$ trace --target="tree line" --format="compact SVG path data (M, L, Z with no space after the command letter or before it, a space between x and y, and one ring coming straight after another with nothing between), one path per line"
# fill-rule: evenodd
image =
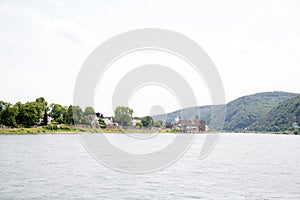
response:
M72 105L68 106L64 106L57 103L48 104L44 97L38 97L35 101L23 103L19 102L12 104L8 102L0 101L0 125L12 127L31 127L37 125L48 125L48 118L51 117L51 123L62 124L82 124L91 125L92 120L97 116L99 119L99 124L101 128L107 127L103 120L103 114L96 113L93 107L86 107L83 111L81 107ZM113 121L118 124L122 126L132 126L131 122L133 119L132 115L134 111L130 108L125 106L119 106L115 109ZM161 121L154 122L151 116L146 116L144 117L135 117L135 119L139 119L141 122L136 123L136 127L140 128L145 127L150 128L154 126L157 127L163 127L164 123Z
M132 118L134 117L132 115L134 110L126 106L117 106L115 110L115 114L114 121L121 125L122 126L132 126L131 122L132 122L133 119L138 120L138 121L135 126L137 127L135 128L140 128L144 127L145 128L158 127L162 127L164 126L164 122L161 120L155 121L155 123L153 119L151 116L137 117Z
M13 127L31 127L35 125L46 125L48 122L48 117L52 117L52 122L60 124L73 124L77 123L84 124L91 124L90 116L97 114L92 107L86 107L84 111L78 106L65 106L55 103L48 104L44 97L38 97L35 101L23 103L19 102L12 104L8 102L0 101L0 125L3 125Z

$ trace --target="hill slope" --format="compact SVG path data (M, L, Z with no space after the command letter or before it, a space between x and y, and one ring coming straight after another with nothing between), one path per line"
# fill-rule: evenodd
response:
M262 92L264 93L259 93L242 97L228 103L224 126L223 130L231 131L235 131L242 130L252 124L258 120L263 119L271 109L279 105L279 103L297 96L299 95L294 93L280 92ZM196 115L200 114L200 118L204 120L209 124L211 119L211 106L202 106L198 107L193 107L177 111L163 115L153 116L154 120L174 121L176 116L181 116L182 111L184 113L185 119L194 119Z
M282 92L264 92L242 97L235 100L227 104L227 110L224 127L223 129L228 131L237 130L242 130L258 120L264 118L270 110L278 105L285 100L290 99L298 95L298 94Z
M276 107L270 110L267 115L263 119L259 120L253 124L249 127L250 130L261 131L281 131L290 130L292 129L292 125L296 120L300 121L300 96L291 99L289 99L281 103Z
M163 120L161 121L173 122L177 116L182 116L184 113L184 119L195 119L196 114L201 116L199 117L207 122L211 121L210 120L211 110L211 106L201 106L199 107L192 107L180 110L175 111L170 113L168 113L165 115L160 115L152 116L154 120L154 121Z

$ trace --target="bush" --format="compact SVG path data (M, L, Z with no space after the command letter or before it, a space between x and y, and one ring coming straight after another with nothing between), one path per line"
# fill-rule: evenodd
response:
M66 125L61 125L53 124L49 125L51 124L44 126L43 129L46 130L56 131L58 130L71 131L72 129L72 128Z
M52 125L47 125L42 127L45 129L48 130L53 130Z
M66 125L61 125L60 128L61 130L65 130L70 131L71 129L72 128Z
M298 129L297 131L296 129L294 132L295 135L298 135L299 133Z

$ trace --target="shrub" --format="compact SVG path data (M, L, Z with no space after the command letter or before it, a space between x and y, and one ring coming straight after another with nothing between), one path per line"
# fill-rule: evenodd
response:
M65 130L70 131L71 129L72 128L66 125L61 125L60 128L61 130Z

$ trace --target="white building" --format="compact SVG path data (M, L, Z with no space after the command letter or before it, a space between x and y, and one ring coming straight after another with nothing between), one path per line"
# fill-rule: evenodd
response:
M113 125L113 118L111 117L104 117L103 119L106 125Z
M137 122L138 123L142 121L139 119L132 119L131 124L133 125L131 126L136 126Z

